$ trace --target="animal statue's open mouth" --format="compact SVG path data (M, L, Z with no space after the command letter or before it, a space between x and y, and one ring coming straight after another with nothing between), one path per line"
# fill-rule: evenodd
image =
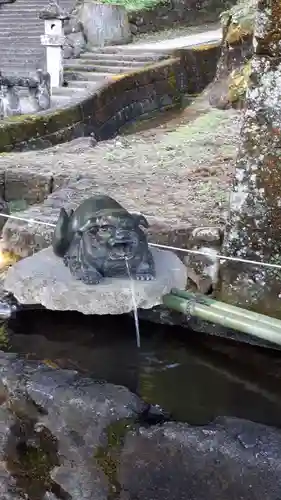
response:
M109 256L110 260L124 260L125 258L130 259L134 256L134 245L132 242L126 241L119 241L121 242L116 242L112 245L110 249Z

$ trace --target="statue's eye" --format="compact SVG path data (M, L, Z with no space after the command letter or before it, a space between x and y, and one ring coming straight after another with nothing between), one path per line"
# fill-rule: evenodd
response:
M110 226L104 225L105 226L101 226L99 230L101 232L109 232L110 230Z

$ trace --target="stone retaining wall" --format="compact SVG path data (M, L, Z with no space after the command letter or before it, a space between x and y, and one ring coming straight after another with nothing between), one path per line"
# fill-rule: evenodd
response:
M153 9L136 11L129 14L131 30L134 35L141 33L154 32L163 29L172 27L176 25L185 25L189 26L218 21L220 13L226 10L230 7L236 4L236 0L165 0Z
M0 124L0 152L19 151L30 149L42 149L59 143L66 142L78 137L94 135L98 141L110 139L115 136L123 125L149 115L157 110L161 111L180 104L182 93L196 93L202 91L214 78L220 50L217 45L200 50L180 50L173 58L157 63L104 85L93 95L70 107L57 110L50 110L34 115L24 115L7 119Z

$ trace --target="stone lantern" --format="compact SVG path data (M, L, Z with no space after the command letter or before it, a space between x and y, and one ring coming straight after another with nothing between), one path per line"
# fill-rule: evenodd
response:
M47 71L50 75L50 83L51 89L62 86L63 80L63 48L65 41L63 26L64 21L69 19L70 17L57 3L56 1L51 1L48 6L39 13L39 18L44 20L45 26L45 33L41 37L41 44L46 47L46 61Z

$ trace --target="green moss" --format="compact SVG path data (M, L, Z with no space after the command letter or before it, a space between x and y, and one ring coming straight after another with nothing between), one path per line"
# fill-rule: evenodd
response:
M233 71L229 77L229 81L228 98L229 102L234 103L243 102L246 96L246 92L249 85L251 70L251 62L249 62L243 66L243 67Z
M206 113L198 117L192 122L188 122L185 124L180 126L175 130L170 133L165 143L172 145L173 144L179 144L180 141L188 142L192 141L193 144L196 140L200 141L204 135L206 135L219 127L225 117L225 112L221 110L217 109L211 109Z
M19 200L14 200L8 203L9 207L11 213L15 212L22 211L26 210L28 208L28 204L26 200L22 199L17 199Z
M37 117L37 116L33 114L24 114L20 115L16 115L8 117L4 119L3 123L7 122L22 121L33 121L38 118Z
M123 419L117 421L110 425L108 427L106 431L107 437L107 443L106 447L99 447L94 456L95 459L107 477L109 481L110 486L109 499L115 497L116 494L120 493L121 487L118 480L118 457L124 442L125 435L133 428L133 421L130 419Z
M1 325L0 328L0 349L7 349L7 348L9 345L9 340L8 333L6 325Z
M82 111L80 105L74 106L57 110L51 110L47 113L42 115L22 115L10 117L3 121L0 126L0 151L11 151L16 144L27 142L31 140L36 140L58 132L82 120Z
M172 71L169 75L168 80L170 86L174 89L176 89L177 85L176 78L175 74Z
M15 479L17 487L31 500L36 500L43 497L45 492L51 489L52 481L50 474L54 466L59 464L57 461L53 461L48 453L39 447L28 446L24 444L20 444L17 448L16 454L12 457L14 458L7 457L7 468Z
M197 52L199 52L208 51L217 47L220 47L221 43L220 41L219 41L208 44L204 44L204 43L200 45L195 45L197 46L192 47L192 51Z

